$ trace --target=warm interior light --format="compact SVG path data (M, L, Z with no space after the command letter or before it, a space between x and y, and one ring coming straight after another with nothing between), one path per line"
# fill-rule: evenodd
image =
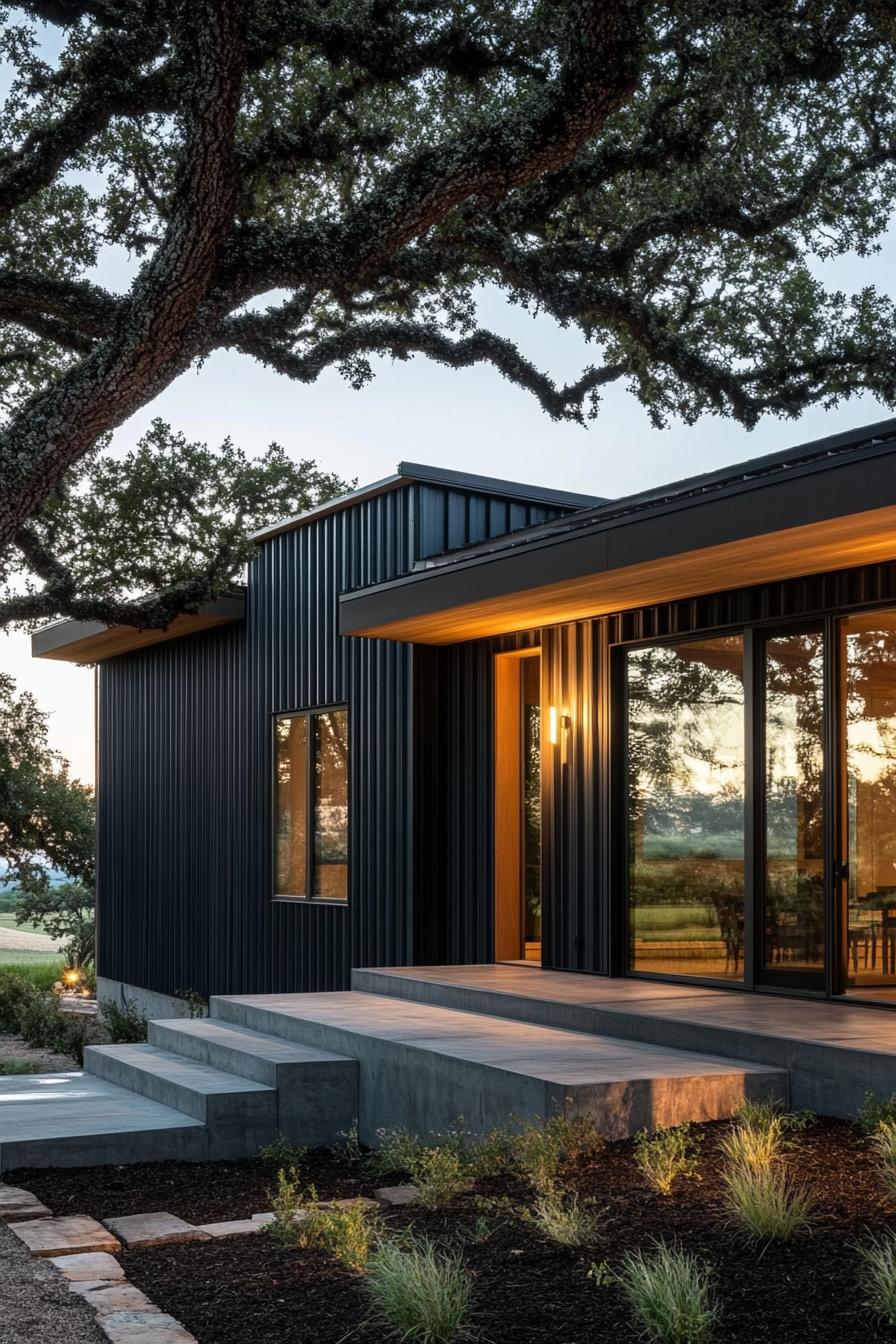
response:
M559 724L559 717L557 707L551 704L548 711L549 723L549 740L552 745L557 745L559 738L558 726Z

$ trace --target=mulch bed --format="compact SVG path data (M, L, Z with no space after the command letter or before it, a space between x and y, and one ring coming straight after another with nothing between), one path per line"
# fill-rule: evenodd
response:
M788 1246L753 1247L726 1221L716 1148L722 1125L704 1126L699 1180L683 1180L667 1199L645 1187L628 1142L611 1145L573 1176L581 1199L594 1199L602 1227L598 1243L585 1249L566 1249L549 1242L519 1215L529 1197L507 1180L482 1183L443 1214L405 1207L385 1215L391 1230L410 1226L439 1240L459 1244L476 1281L469 1324L474 1339L502 1344L634 1344L640 1335L617 1284L587 1275L593 1265L617 1266L623 1252L662 1239L690 1249L712 1265L722 1312L714 1337L716 1344L871 1344L894 1340L894 1332L865 1308L855 1242L871 1231L896 1228L896 1202L884 1191L865 1142L849 1124L825 1120L811 1125L788 1160L795 1179L811 1185L817 1204L813 1228ZM386 1338L382 1325L371 1320L362 1279L320 1253L282 1250L266 1234L225 1241L185 1244L123 1255L126 1276L186 1326L202 1344L338 1344L348 1338L366 1344ZM18 1173L10 1176L61 1212L118 1213L168 1209L194 1221L241 1216L272 1181L259 1163L220 1163L193 1168L166 1164L115 1170ZM317 1183L321 1196L369 1193L370 1179L322 1155L303 1162L303 1179Z
M163 1162L124 1166L109 1166L63 1169L23 1169L3 1174L4 1181L31 1191L57 1215L86 1214L98 1219L165 1210L194 1224L239 1219L271 1208L271 1190L276 1187L277 1165L257 1159L203 1163ZM321 1199L371 1195L378 1181L334 1160L329 1152L307 1154L300 1162L302 1184L315 1186Z

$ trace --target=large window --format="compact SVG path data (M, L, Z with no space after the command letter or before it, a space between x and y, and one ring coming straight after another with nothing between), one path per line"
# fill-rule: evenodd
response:
M331 901L346 901L348 890L348 722L345 708L280 715L275 720L276 863L275 886L276 896Z
M634 971L740 980L743 976L745 719L743 641L738 635L630 650L626 657L628 721L627 753L629 964Z

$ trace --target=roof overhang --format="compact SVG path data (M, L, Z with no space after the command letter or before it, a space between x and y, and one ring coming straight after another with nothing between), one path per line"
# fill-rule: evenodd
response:
M663 497L634 500L632 509L597 509L584 520L571 520L388 583L343 595L340 605L341 633L433 644L445 644L583 618L630 608L896 558L896 442L891 421L887 438L873 439L866 433L863 447L790 461L782 454L770 469L711 482L711 489L679 490ZM824 444L841 445L843 435Z
M68 620L60 621L36 631L32 636L32 656L81 664L94 664L106 659L163 642L242 620L245 614L245 594L233 593L202 605L196 613L177 616L166 629L140 630L130 626L109 626L100 622Z

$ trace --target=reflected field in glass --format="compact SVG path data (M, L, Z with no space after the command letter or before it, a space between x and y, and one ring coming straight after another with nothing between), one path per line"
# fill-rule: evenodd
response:
M627 654L627 758L629 965L635 971L707 977L735 981L743 979L744 893L744 761L745 753L743 639L737 635L631 650Z

